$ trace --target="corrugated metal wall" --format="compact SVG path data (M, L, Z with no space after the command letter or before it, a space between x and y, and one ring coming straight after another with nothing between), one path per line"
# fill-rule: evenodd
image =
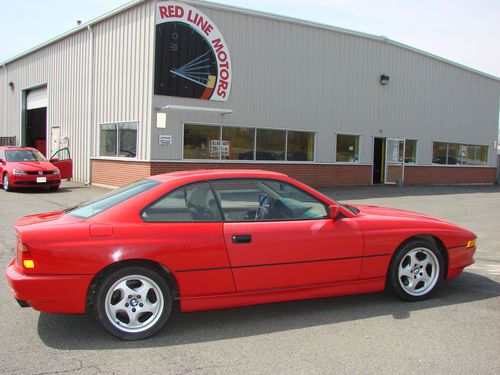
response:
M490 149L489 165L497 165L492 141L496 138L498 123L498 101L500 94L500 82L386 42L305 25L221 9L213 9L198 5L218 26L228 44L233 64L232 92L227 103L219 103L177 98L155 96L155 108L171 104L218 107L234 109L234 114L223 117L209 113L173 112L167 114L167 129L153 129L153 139L162 134L173 134L173 146L159 146L157 140L153 140L152 159L181 159L182 143L181 122L230 123L236 125L261 126L295 129L311 129L317 131L317 161L331 162L335 160L335 133L361 134L360 158L362 163L372 163L374 136L418 139L418 163L424 165L431 164L433 140L438 140L488 145ZM379 85L380 74L390 75L390 83L386 86Z
M92 155L98 155L98 125L102 123L125 121L138 121L138 159L147 159L149 155L152 91L154 23L154 1L147 1L93 26L93 49L92 45L92 33L87 29L82 30L33 53L7 64L6 68L0 69L0 104L1 135L21 135L22 91L42 85L48 85L47 129L50 138L50 127L61 126L61 136L67 136L74 161L74 178L83 182L87 177L89 146L88 139L91 121L93 125ZM6 88L9 81L15 82L15 90L12 92ZM92 64L92 48L94 53L94 63Z

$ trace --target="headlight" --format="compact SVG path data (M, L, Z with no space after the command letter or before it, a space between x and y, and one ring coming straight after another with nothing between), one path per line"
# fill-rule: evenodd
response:
M27 172L26 172L22 170L13 169L13 174L16 175L27 175Z
M52 171L52 174L60 174L60 173L59 169L56 169Z

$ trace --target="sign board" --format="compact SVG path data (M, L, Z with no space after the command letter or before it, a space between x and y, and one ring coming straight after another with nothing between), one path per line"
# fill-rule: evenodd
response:
M159 135L159 145L164 145L168 146L172 145L172 135Z
M174 1L157 1L156 6L156 29L154 94L159 95L191 98L220 101L227 101L231 90L232 66L228 46L214 22L204 13L190 5Z
M156 125L157 123L157 128L166 128L166 113L160 112L158 112L157 114L157 118Z

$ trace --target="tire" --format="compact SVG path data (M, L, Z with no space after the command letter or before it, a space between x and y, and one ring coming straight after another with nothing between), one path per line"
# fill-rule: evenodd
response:
M95 303L95 310L97 318L105 329L113 335L125 340L138 340L147 338L160 331L171 315L172 307L172 294L166 280L153 270L148 268L134 266L117 270L108 274L97 287Z
M6 191L12 191L12 187L11 189L10 184L9 178L7 173L4 173L3 177L2 178L3 189Z
M59 189L59 185L55 186L50 186L49 189L53 191L57 191Z
M434 244L426 240L412 240L397 250L392 260L388 273L387 283L389 288L400 298L407 301L417 301L426 299L437 289L443 280L444 270L444 265L443 256Z

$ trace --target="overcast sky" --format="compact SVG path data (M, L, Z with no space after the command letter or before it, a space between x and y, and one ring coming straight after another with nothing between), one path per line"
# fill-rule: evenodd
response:
M313 21L378 35L384 35L392 39L496 76L500 78L500 0L376 0L248 0L214 1L218 2ZM0 62L8 59L75 27L77 19L86 22L128 2L121 0L1 0L0 15Z

